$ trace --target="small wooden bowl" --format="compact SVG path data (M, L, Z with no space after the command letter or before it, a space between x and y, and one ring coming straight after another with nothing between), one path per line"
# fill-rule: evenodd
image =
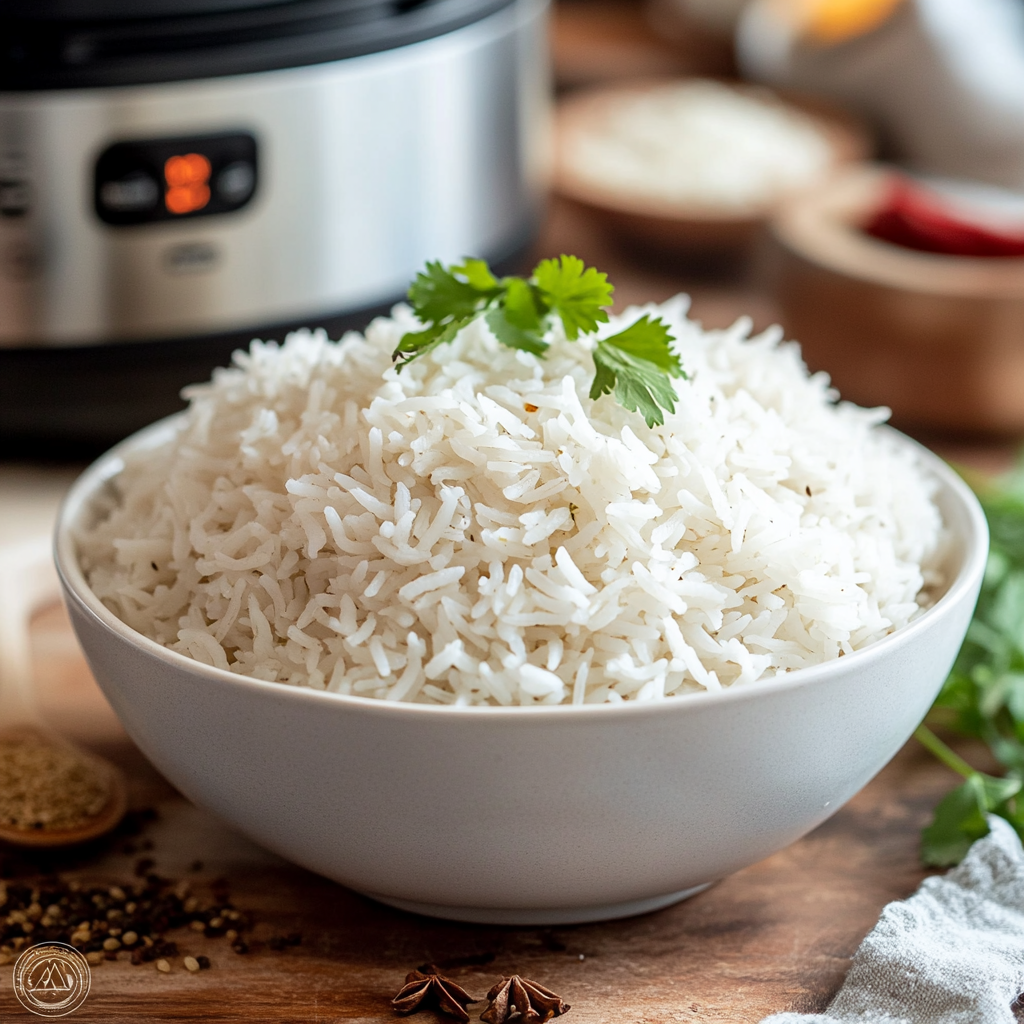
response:
M799 340L810 369L827 371L843 397L861 405L889 405L898 424L936 429L1008 434L1024 432L1024 259L957 257L917 252L866 236L859 228L882 201L889 173L879 166L852 170L815 191L791 201L776 217L770 229L777 256L775 290L787 332Z
M624 98L639 97L670 84L670 80L660 79L581 91L561 101L555 115L554 187L557 192L597 216L611 232L626 241L649 246L662 253L689 256L707 254L748 257L773 211L789 194L780 194L771 200L741 206L672 202L599 184L577 173L570 155L582 137L600 133L614 107ZM818 101L789 94L773 94L782 103L793 108L811 120L825 138L833 153L831 166L835 169L868 157L872 147L869 133L858 120ZM739 93L762 97L769 91L761 87L727 83Z

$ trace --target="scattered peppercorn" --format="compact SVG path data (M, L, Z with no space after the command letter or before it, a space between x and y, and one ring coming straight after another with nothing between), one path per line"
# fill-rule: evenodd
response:
M211 922L220 923L211 934L224 935L228 921L234 936L231 948L245 947L242 935L252 927L251 916L236 909L230 901L225 883L221 880L214 903L207 902L190 893L188 882L174 882L150 873L144 882L121 886L89 886L51 876L18 883L0 881L0 965L12 962L25 944L46 941L66 942L85 954L91 964L98 965L105 959L116 960L122 948L133 965L178 957L178 945L164 936L166 932L190 926L209 936Z

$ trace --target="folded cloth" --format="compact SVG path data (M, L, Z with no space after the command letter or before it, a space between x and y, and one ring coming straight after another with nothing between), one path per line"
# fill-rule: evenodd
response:
M1015 832L1004 819L989 817L990 834L974 843L963 862L945 875L927 878L912 898L886 906L877 925L859 947L846 980L825 1014L779 1013L763 1019L762 1024L1010 1024L1017 1022L1011 1006L1024 989L1024 851Z

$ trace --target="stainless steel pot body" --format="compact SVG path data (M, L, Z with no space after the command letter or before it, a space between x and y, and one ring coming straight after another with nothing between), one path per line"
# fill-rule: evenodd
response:
M548 86L544 41L546 0L516 0L492 15L439 37L377 53L293 69L158 85L0 94L0 343L4 348L75 346L210 334L335 315L396 299L426 259L453 259L470 253L499 258L524 243L536 223L544 179ZM250 134L256 141L258 175L251 201L232 213L131 225L108 225L96 214L94 182L98 157L114 143L232 132Z

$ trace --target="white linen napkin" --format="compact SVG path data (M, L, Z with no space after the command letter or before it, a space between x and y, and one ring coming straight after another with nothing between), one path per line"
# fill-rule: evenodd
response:
M1017 1024L1011 1005L1024 990L1024 849L1010 825L998 817L989 817L990 834L974 843L963 862L943 876L929 877L909 900L887 904L876 926L859 947L844 984L825 1014L779 1013L763 1019L764 1024Z

